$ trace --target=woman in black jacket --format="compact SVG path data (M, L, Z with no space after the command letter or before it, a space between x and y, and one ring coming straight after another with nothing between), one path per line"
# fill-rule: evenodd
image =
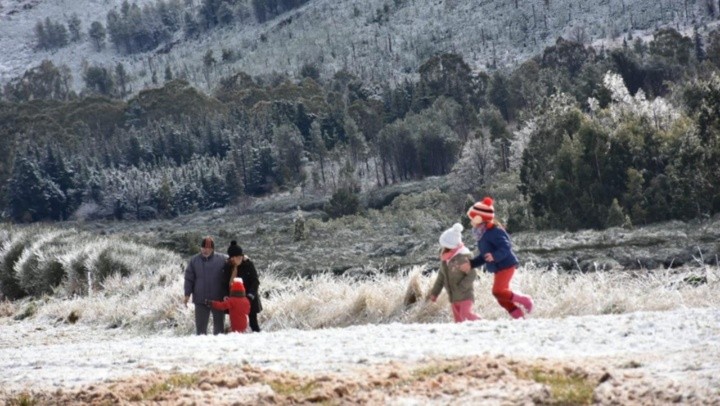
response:
M250 301L251 306L249 316L249 323L250 327L253 332L260 332L260 329L257 316L262 310L262 306L259 294L259 286L260 284L257 272L254 265L250 259L244 255L241 247L233 240L231 242L227 252L229 256L226 267L226 272L228 276L229 286L236 277L242 278L246 292L246 296Z

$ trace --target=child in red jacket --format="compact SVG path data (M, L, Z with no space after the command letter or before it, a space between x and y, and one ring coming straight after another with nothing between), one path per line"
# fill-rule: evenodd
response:
M245 288L241 278L234 278L230 290L230 296L221 301L214 301L210 300L206 301L207 305L216 310L228 310L230 318L231 331L236 332L244 333L248 326L248 316L250 312L250 303L245 294Z

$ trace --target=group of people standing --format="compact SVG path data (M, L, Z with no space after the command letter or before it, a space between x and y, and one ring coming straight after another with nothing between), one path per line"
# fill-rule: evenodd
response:
M467 213L473 227L471 231L476 240L479 253L474 257L462 241L463 226L457 223L442 233L439 239L441 248L440 257L441 265L436 279L427 299L435 302L443 289L447 290L454 320L460 322L481 319L473 312L475 269L484 265L486 270L494 275L492 293L500 305L515 319L522 318L533 309L532 297L510 290L510 283L519 262L512 249L510 238L502 225L495 219L494 200L487 197L472 206ZM196 334L206 334L210 315L213 315L213 334L224 333L225 310L230 313L231 331L246 332L249 320L250 330L260 332L257 315L262 309L259 293L259 279L254 265L235 241L231 242L226 255L216 253L213 237L205 237L201 243L201 252L190 259L185 272L185 305L192 296L195 307Z
M486 270L494 275L492 293L500 305L515 319L524 318L525 314L531 312L534 304L531 297L511 290L510 283L519 262L512 249L510 238L503 226L495 218L494 201L489 196L471 206L467 213L472 225L472 233L477 243L479 254L473 257L469 249L463 244L462 237L463 226L457 223L442 233L439 239L441 248L440 257L441 265L435 282L430 292L428 299L435 302L443 288L447 291L454 319L457 322L478 320L480 317L473 312L474 294L473 283L476 277L475 269L484 265Z
M213 334L220 334L225 332L225 312L229 311L232 331L246 332L248 325L253 332L259 332L258 314L263 310L259 292L260 281L254 265L250 258L244 255L241 246L232 240L225 255L216 252L213 238L208 236L202 239L200 253L191 258L185 270L184 295L184 302L186 306L191 298L195 308L195 318L196 334L201 335L206 334L211 314L213 319Z

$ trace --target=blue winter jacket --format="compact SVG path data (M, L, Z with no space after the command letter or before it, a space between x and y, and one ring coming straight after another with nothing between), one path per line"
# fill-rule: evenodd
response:
M500 227L495 226L485 231L477 244L479 252L477 256L470 261L471 267L476 268L485 265L487 272L494 273L510 267L518 265L518 260L512 251L510 238L506 231ZM490 252L494 258L494 262L485 262L484 255Z
M184 292L186 296L192 295L192 301L196 304L204 304L205 299L220 301L229 294L228 276L225 271L225 264L227 256L215 252L207 258L199 254L192 257L189 262L185 271L185 275Z

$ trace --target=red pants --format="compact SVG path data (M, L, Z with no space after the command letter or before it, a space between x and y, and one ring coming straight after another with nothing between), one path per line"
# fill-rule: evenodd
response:
M516 269L514 265L512 267L501 270L494 274L494 282L492 290L492 293L495 297L498 303L509 312L513 311L518 308L512 301L513 293L510 289L509 285Z
M472 308L473 304L473 300L467 300L451 303L452 310L454 319L457 323L469 320L470 321L478 320L481 318L472 312Z

